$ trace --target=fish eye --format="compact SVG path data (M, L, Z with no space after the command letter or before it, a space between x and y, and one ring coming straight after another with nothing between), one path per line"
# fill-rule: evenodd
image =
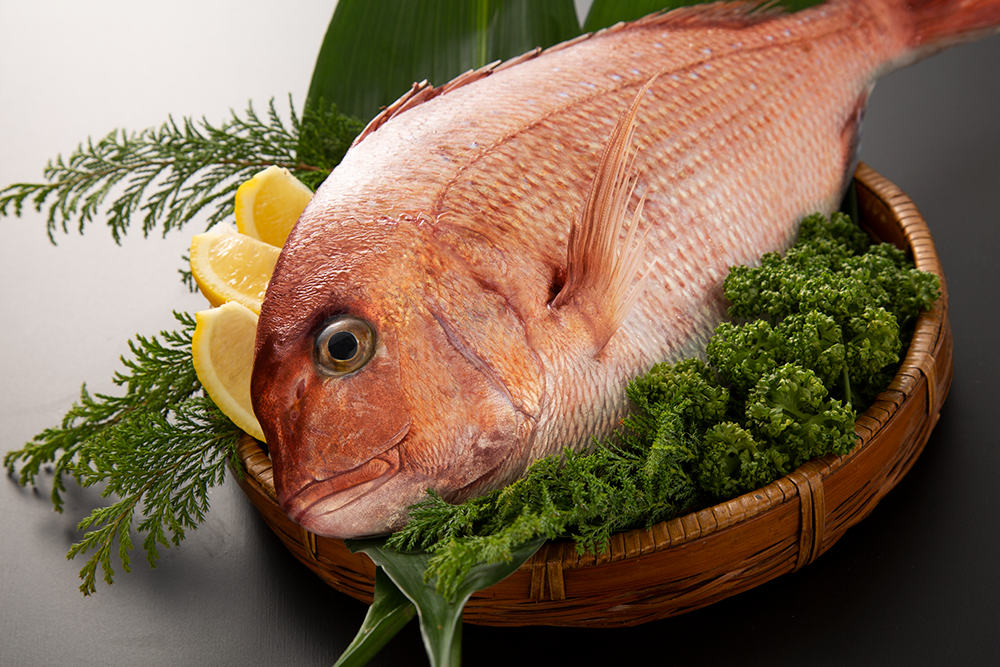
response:
M350 316L342 316L326 323L320 331L315 340L315 361L320 371L329 375L343 375L356 371L365 365L373 355L375 346L375 335L371 325L362 319Z

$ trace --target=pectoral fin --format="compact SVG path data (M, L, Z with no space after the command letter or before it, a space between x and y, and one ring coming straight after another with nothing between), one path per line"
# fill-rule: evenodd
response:
M595 353L603 349L630 311L641 292L648 273L636 278L642 264L645 248L645 237L636 239L645 196L636 204L624 244L620 240L637 180L633 165L635 153L632 147L636 116L642 99L651 84L651 79L637 94L628 110L622 113L608 140L591 187L584 211L572 224L568 244L566 282L550 304L551 308L567 314L573 311L583 317L592 333Z

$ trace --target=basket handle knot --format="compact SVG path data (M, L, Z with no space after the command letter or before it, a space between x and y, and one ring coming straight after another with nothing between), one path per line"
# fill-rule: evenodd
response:
M797 489L800 502L800 524L798 554L795 571L814 561L823 551L822 545L825 531L826 512L822 469L818 462L814 461L803 465L788 476Z
M531 572L531 578L530 599L535 601L546 600L566 600L566 595L563 574L563 558L562 545L547 541L528 562Z

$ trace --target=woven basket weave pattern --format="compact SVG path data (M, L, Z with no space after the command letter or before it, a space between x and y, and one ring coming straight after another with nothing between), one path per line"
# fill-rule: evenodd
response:
M487 625L556 625L602 627L633 625L694 610L805 566L829 549L851 526L862 520L908 471L926 443L952 380L952 339L947 317L947 295L943 273L927 226L913 202L893 184L862 163L855 175L862 226L877 240L890 242L911 252L918 268L941 277L942 296L931 311L921 314L908 353L891 384L855 424L861 444L846 456L829 455L806 463L792 473L754 492L645 529L617 533L604 552L580 554L570 540L547 543L511 577L473 596L465 608L465 621ZM315 536L292 522L277 506L270 460L255 440L247 436L239 443L238 455L247 472L238 482L269 525L295 556L330 585L358 599L371 603L375 568L367 556L349 553L342 541Z

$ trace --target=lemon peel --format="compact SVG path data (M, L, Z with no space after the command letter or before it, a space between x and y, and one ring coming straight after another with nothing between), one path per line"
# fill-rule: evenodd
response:
M221 306L196 313L196 326L192 338L192 358L196 374L203 387L217 407L242 430L259 440L264 441L264 436L259 423L253 412L250 396L250 382L253 365L255 339L258 315L237 302L229 302Z
M239 232L278 247L283 246L288 236L313 194L311 190L285 168L270 166L240 185L235 196L235 210L236 224Z

